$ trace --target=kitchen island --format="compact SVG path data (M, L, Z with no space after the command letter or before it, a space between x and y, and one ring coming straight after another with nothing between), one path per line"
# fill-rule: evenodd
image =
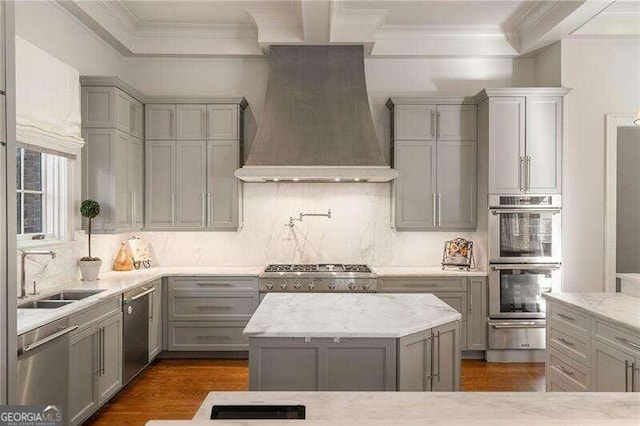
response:
M265 297L244 330L250 341L249 357L250 391L451 391L460 389L460 332L461 314L432 294L324 294L272 293Z

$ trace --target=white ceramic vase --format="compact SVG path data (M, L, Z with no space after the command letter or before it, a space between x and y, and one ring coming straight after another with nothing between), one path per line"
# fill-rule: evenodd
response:
M99 275L102 262L99 258L96 260L79 260L79 266L81 271L82 279L85 281L94 281L99 279Z

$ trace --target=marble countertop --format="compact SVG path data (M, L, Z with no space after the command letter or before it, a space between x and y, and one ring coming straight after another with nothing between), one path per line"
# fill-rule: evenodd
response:
M425 267L405 267L383 266L372 266L373 269L379 277L449 277L456 276L479 277L485 277L488 275L486 271L478 270L464 271L466 270L442 270L441 266Z
M543 293L544 297L585 311L595 316L622 326L631 328L640 333L640 298L630 296L619 293Z
M258 267L159 267L134 271L120 272L108 272L100 274L100 280L91 282L73 281L60 286L48 288L40 294L18 301L19 304L25 303L31 300L42 299L49 295L65 290L86 289L103 289L100 293L56 309L17 309L17 331L19 335L56 320L83 310L124 292L163 277L176 276L257 276L264 266Z
M151 421L148 426L211 424L209 417L213 404L281 403L299 403L306 406L306 424L392 424L467 425L471 424L501 425L578 424L582 425L623 424L637 425L640 418L640 393L591 393L499 392L210 392L196 413L191 422ZM251 421L230 421L216 420L215 424L260 424L261 420ZM290 420L270 420L269 425L291 424Z
M261 303L245 328L243 333L250 336L265 337L343 337L397 338L461 319L461 314L432 294L370 294L322 293L315 294L301 293L268 293Z

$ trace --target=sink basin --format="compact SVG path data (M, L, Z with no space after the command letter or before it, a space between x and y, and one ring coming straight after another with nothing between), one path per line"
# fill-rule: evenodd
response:
M99 293L106 290L101 289L99 290L69 290L54 294L45 298L48 301L74 301L81 300Z
M53 300L38 300L20 305L18 305L18 309L54 309L73 303L73 301Z

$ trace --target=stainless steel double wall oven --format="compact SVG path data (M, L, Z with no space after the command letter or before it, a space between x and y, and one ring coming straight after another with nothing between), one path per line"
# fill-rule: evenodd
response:
M489 317L489 349L544 349L545 304L541 294L552 291L560 291L561 253L561 195L489 195Z

